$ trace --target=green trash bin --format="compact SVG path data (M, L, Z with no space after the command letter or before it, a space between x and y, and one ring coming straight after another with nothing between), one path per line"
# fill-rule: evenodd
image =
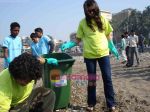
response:
M55 91L56 96L56 100L54 110L68 107L69 102L70 104L71 88L70 83L70 79L69 77L72 72L72 66L75 60L69 55L65 53L52 53L50 54L46 54L42 56L45 58L56 58L58 61L58 66L51 65L47 64L44 64L43 77L44 85L46 88L50 88Z

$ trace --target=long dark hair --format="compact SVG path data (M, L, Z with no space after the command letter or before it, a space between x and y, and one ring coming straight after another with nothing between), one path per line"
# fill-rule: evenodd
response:
M83 6L84 7L84 11L87 25L92 29L92 31L96 32L95 31L95 30L92 24L92 20L91 22L92 19L95 21L99 31L102 31L103 29L103 25L101 20L99 16L100 16L100 10L98 6L98 5L95 0L86 0ZM94 16L95 17L91 18L88 13L88 8L92 6L94 9L93 13L94 11Z

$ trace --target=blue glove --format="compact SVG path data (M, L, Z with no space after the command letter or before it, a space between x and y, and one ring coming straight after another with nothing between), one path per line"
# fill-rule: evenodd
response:
M119 54L115 46L114 45L113 41L111 40L108 41L108 46L110 50L114 55L117 59L118 61L119 59Z
M46 58L48 64L58 65L58 60L54 58Z
M5 58L6 61L9 65L10 61L10 58Z
M61 51L63 51L67 49L69 49L77 45L77 43L72 41L68 41L70 42L63 43L61 46Z

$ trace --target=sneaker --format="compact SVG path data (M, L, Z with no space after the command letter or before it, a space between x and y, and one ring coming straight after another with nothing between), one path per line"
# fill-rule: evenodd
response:
M89 106L85 109L89 112L93 112L94 111L94 107L93 106Z
M109 109L109 112L120 112L114 107L113 107Z
M124 64L128 61L125 61L127 60L123 61L120 63Z
M126 66L127 67L132 67L132 65L127 63Z

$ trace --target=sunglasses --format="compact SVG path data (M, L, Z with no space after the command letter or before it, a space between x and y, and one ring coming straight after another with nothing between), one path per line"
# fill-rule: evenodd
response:
M14 31L18 31L19 32L21 30L11 30Z
M96 12L96 9L92 8L94 9L90 9L86 10L90 13L93 12Z

